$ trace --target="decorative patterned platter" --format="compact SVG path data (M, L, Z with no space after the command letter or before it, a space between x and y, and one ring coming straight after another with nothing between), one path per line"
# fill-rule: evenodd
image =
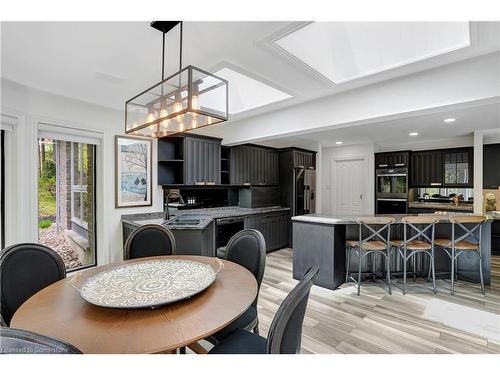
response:
M155 260L131 263L104 271L87 279L79 290L81 297L86 301L97 306L128 309L147 308L153 308L189 298L201 292L210 286L215 280L217 274L222 267L222 263L218 260L219 268L217 273L210 265L193 261L177 259L169 259L167 260Z

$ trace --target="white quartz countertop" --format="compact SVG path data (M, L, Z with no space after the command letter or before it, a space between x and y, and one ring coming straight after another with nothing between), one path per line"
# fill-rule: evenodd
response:
M312 214L303 215L297 216L292 217L292 221L301 222L307 222L314 223L335 225L336 224L357 224L357 219L361 217L370 217L377 216L392 217L395 219L395 223L400 223L402 218L406 216L418 216L435 215L433 214L388 214L384 215L362 214L354 216L350 215L330 215ZM458 213L448 212L445 214L438 214L441 222L448 222L450 216L458 216L471 215L468 213ZM491 216L487 215L489 220L495 220L495 218Z

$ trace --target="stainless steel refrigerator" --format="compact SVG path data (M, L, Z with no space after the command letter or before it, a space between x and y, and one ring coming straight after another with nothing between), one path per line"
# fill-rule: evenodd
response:
M293 216L315 213L316 179L316 172L314 169L302 168L294 168L294 176L293 203L292 212Z

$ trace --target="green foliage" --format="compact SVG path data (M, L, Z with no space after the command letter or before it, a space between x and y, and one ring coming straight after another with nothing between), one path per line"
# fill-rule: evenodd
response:
M39 215L40 217L55 216L56 212L55 181L55 177L51 178L39 178L38 185L38 197Z
M49 179L55 178L56 174L56 164L54 160L48 159L46 159L43 164L42 169L42 178Z
M38 225L40 229L44 229L48 228L52 225L52 221L48 220L40 220L38 224Z

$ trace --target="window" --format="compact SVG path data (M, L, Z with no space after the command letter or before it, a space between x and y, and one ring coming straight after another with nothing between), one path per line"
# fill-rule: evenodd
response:
M92 145L77 143L71 143L71 215L71 219L78 224L87 229L91 212L90 208L91 204L89 200L88 188L89 156L88 158L89 149Z
M39 137L39 175L38 188L39 234L39 243L49 246L61 255L67 269L72 270L96 264L96 246L95 191L96 182L95 173L95 145L58 139L54 136L53 138Z

